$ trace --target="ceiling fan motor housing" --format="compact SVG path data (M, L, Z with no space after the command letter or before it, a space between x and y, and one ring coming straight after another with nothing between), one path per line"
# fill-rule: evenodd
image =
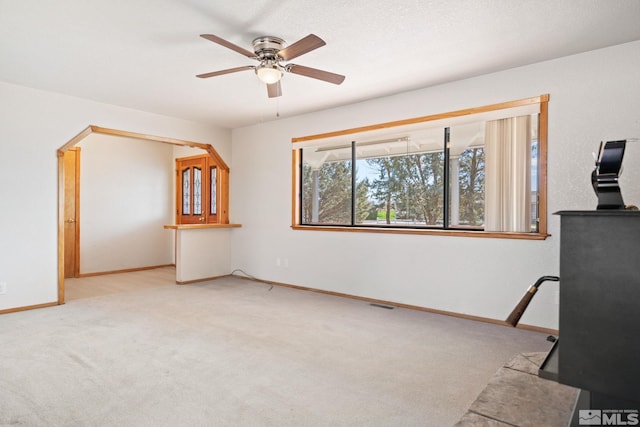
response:
M269 59L275 60L279 51L285 47L285 41L281 38L270 36L262 36L253 40L252 43L254 50L255 54L262 60Z

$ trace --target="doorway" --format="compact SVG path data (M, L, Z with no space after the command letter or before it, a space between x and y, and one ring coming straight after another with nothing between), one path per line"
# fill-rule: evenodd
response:
M64 254L64 278L75 278L79 276L80 262L79 238L80 234L80 228L79 213L80 205L79 201L80 193L79 189L80 177L80 147L73 147L64 153L63 159L64 165Z
M71 163L79 162L79 147L74 147L88 136L94 133L127 138L202 149L215 159L216 163L228 173L229 168L212 146L208 144L187 141L138 133L106 128L90 125L58 149L58 304L65 304L65 294L64 289L65 277L77 277L71 275L67 276L67 262L69 258L75 259L74 273L79 276L79 182L73 185L76 194L67 196L67 192L72 193L67 187L67 182L75 182L79 177L79 163L77 167L72 167ZM225 203L223 219L228 222L228 211L226 205L228 198L228 179L224 179L224 185ZM68 199L74 201L77 211L70 217L66 209ZM69 166L66 167L67 158L66 153L76 149L76 159L70 161L72 155L68 158ZM66 176L72 173L76 176L72 179ZM66 235L76 233L73 238Z

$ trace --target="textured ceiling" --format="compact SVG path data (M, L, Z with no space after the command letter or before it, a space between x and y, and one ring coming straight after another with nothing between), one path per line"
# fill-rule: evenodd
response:
M0 81L67 94L111 104L233 128L269 120L332 107L501 70L640 39L640 1L634 0L326 0L253 0L0 0ZM283 97L268 99L265 87L250 70L206 79L194 78L197 74L256 63L242 55L199 37L203 33L215 34L251 51L251 40L262 35L278 36L290 44L313 32L328 44L290 62L346 75L346 81L339 86L288 73L282 79Z

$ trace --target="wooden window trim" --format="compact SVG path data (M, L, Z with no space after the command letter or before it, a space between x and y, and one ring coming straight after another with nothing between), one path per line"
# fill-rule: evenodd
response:
M496 238L531 240L543 240L550 236L547 232L547 159L548 135L548 104L550 97L548 93L539 96L449 112L383 123L312 135L292 138L293 147L292 154L292 206L291 229L296 230L301 230L395 234L410 234L467 237ZM538 185L538 232L532 233L497 232L454 230L449 229L445 230L422 228L376 227L304 225L300 223L300 214L301 190L299 181L301 148L295 148L296 143L300 143L361 133L452 118L472 115L505 109L520 107L539 103L540 108L539 117L539 130L538 141L539 145L538 160L539 164Z
M536 233L510 232L490 232L479 230L463 230L441 229L414 228L384 227L333 226L313 225L302 225L298 224L290 226L294 230L327 231L344 232L391 234L410 234L444 236L467 237L490 238L499 238L529 240L545 240L550 234Z

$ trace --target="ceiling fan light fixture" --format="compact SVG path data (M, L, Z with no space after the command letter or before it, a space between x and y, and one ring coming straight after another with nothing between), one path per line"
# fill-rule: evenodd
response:
M252 41L253 52L247 50L213 34L201 34L201 37L241 54L250 59L259 61L257 65L248 65L206 73L195 75L199 78L207 78L252 69L261 81L266 84L267 93L269 98L281 97L282 93L280 81L285 72L315 79L338 85L344 81L345 76L340 75L314 68L288 63L291 60L321 47L327 43L313 33L286 47L285 41L277 37L269 36L261 36Z
M283 74L281 68L276 64L261 64L255 71L258 78L262 81L267 84L272 84L278 82L281 78Z

